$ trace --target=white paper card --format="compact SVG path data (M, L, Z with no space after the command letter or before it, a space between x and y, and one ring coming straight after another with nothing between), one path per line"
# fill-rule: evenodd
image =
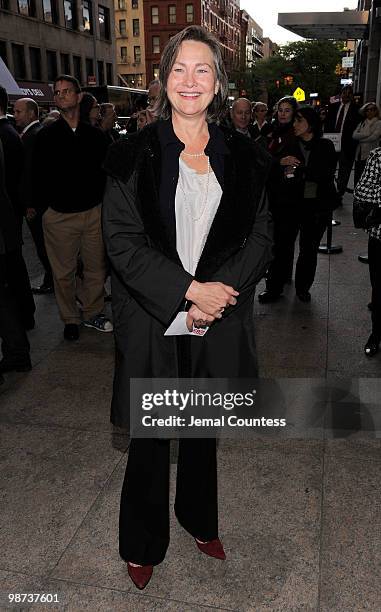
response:
M204 336L207 331L208 331L209 327L197 328L193 327L192 331L189 331L186 324L187 312L183 311L178 313L174 320L165 332L163 336L184 335L194 335L200 337Z

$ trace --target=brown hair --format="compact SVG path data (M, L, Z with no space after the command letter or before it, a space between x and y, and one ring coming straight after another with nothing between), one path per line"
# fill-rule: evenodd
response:
M179 32L169 40L163 52L161 60L159 72L160 90L159 96L154 108L154 113L158 118L167 119L171 116L171 105L167 95L167 84L169 75L178 55L180 47L183 41L190 40L204 43L209 47L213 55L214 62L215 76L219 83L219 89L210 104L207 110L207 121L211 122L220 119L224 114L226 107L228 92L228 78L225 69L220 44L212 34L203 28L199 26L192 25Z

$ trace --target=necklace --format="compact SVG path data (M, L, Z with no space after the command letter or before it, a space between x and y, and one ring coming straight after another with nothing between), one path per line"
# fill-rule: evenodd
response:
M200 220L203 216L205 212L207 204L209 190L210 168L210 164L209 157L207 157L207 178L204 198L200 213L197 217L193 217L191 210L188 204L187 196L184 189L182 184L181 177L178 184L183 195L184 199L185 208L191 220L196 222Z
M197 158L201 157L205 155L205 152L204 152L193 154L188 153L184 151L182 151L182 154L189 157L193 158Z

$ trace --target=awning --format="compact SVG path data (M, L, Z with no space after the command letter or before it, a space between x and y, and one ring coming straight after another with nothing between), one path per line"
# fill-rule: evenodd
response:
M308 39L324 39L349 40L354 40L361 39L366 31L368 22L369 12L365 11L350 10L341 12L328 12L282 13L278 13L278 25L298 35Z
M6 90L9 95L13 94L16 95L23 95L17 83L12 75L1 57L0 58L0 83Z
M12 100L17 99L21 97L26 97L31 98L39 104L53 104L53 89L49 84L45 83L39 83L24 81L18 81L19 93L15 96L10 96Z

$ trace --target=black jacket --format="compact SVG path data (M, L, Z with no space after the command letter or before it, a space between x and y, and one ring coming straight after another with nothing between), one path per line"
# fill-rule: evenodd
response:
M2 144L2 140L0 137L0 256L15 250L21 246L21 229L20 224L16 222L16 216L11 202L6 189L5 178L5 170L4 153Z
M80 123L74 132L62 117L58 120L40 130L35 140L35 144L33 168L33 201L35 209L45 209L49 207L59 212L68 213L79 212L91 209L102 201L106 176L101 168L107 151L107 142L106 138L101 130L86 123Z
M317 188L316 198L309 199L308 204L309 210L316 212L321 212L325 213L333 209L337 206L337 192L335 187L334 178L337 161L337 157L333 143L329 139L321 138L313 138L307 145L307 153L298 138L288 150L287 155L291 155L296 157L301 161L301 165L297 167L294 173L294 178L284 178L284 167L281 167L283 189L286 190L290 198L289 202L295 211L302 207L305 211L306 203L304 200L304 192L306 181L316 184Z
M24 150L18 133L11 124L8 119L2 118L0 121L0 138L2 142L5 164L5 184L8 195L12 203L16 215L21 221L23 213L23 208L20 191L20 184L24 166Z
M117 354L111 422L123 426L128 423L129 395L129 381L131 377L172 377L182 375L201 377L247 377L256 375L256 360L252 314L255 285L264 274L271 258L271 242L268 229L268 215L264 190L269 164L268 155L259 147L235 132L209 124L210 138L206 151L209 155L211 165L222 188L223 194L195 273L195 278L200 281L220 281L233 286L240 292L237 305L229 307L221 320L215 322L203 338L186 336L178 343L174 337L165 337L164 332L177 313L184 307L184 297L193 277L183 268L176 249L175 195L178 176L178 158L183 145L174 134L171 121L158 121L110 147L105 169L110 176L103 205L103 227L105 243L112 268L112 285L114 326Z
M28 129L21 137L21 140L24 147L25 161L21 185L21 196L24 214L27 208L33 208L33 177L35 144L37 135L42 128L41 123L36 123Z

